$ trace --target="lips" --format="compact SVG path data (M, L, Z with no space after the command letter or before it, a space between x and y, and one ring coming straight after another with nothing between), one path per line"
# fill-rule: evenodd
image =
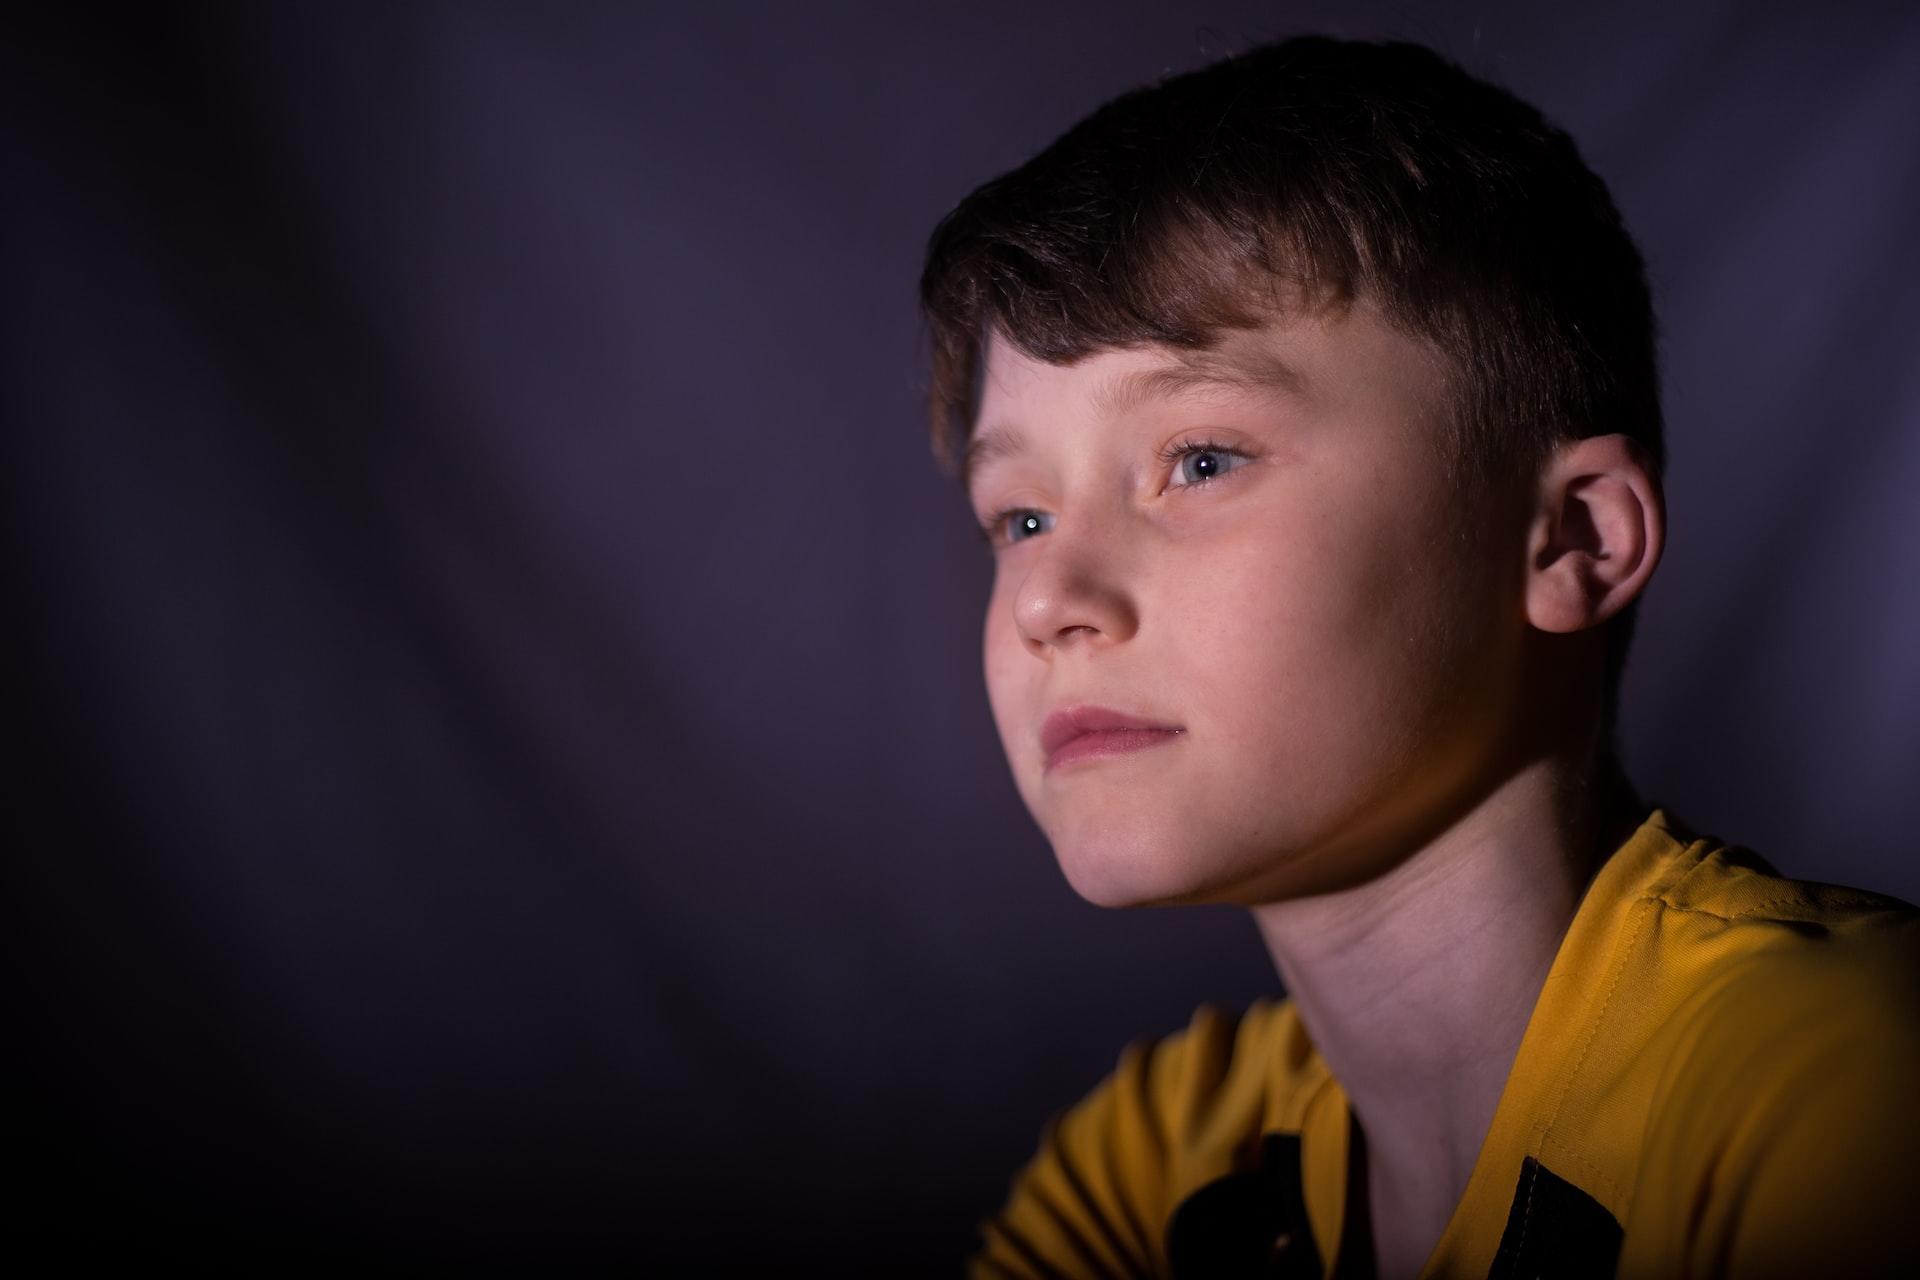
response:
M1117 754L1170 741L1185 730L1180 727L1098 706L1076 705L1057 710L1047 717L1041 729L1040 741L1050 769L1070 758L1092 755Z

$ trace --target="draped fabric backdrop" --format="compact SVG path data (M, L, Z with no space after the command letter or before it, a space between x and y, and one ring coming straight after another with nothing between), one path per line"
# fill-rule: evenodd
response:
M1672 526L1625 685L1628 767L1647 795L1798 875L1920 897L1913 833L1920 762L1920 359L1920 11L1907 4L1548 6L1488 3L508 5L41 6L0 34L0 219L10 787L5 1038L18 1221L88 1251L237 1260L697 1263L951 1272L1052 1110L1089 1088L1128 1040L1279 989L1248 920L1223 908L1107 913L1076 900L1014 794L989 720L976 651L990 563L924 441L915 281L926 234L950 204L1125 87L1299 29L1423 39L1535 100L1577 136L1646 248L1665 328Z

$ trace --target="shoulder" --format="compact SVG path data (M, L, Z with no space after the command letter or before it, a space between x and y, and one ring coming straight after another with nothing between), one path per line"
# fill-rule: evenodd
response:
M1896 1120L1912 1128L1911 1082L1920 1078L1920 916L1908 909L1887 911L1876 919L1756 915L1708 925L1702 936L1719 942L1689 941L1692 954L1667 969L1666 979L1682 983L1688 995L1675 1005L1661 1036L1669 1056L1656 1100L1660 1115L1683 1128L1690 1123L1752 1133L1756 1118L1787 1108L1834 1107L1833 1121L1859 1130Z
M1853 887L1786 878L1745 848L1699 842L1695 857L1676 864L1678 874L1651 892L1652 926L1639 984L1648 1006L1665 1009L1660 1037L1669 1054L1661 1090L1667 1109L1702 1107L1707 1096L1721 1101L1722 1109L1749 1108L1766 1100L1822 1089L1884 1069L1920 1070L1920 908L1896 898Z
M1912 1082L1920 1077L1920 911L1902 900L1856 888L1785 878L1746 850L1723 847L1707 852L1651 897L1651 939L1642 991L1650 1006L1665 1006L1646 1080L1652 1091L1629 1239L1669 1260L1684 1255L1705 1274L1768 1275L1848 1259L1870 1266L1915 1247L1901 1188L1920 1129Z
M1807 1044L1816 1030L1830 1040L1875 1039L1898 1044L1915 1037L1920 1014L1920 909L1900 899L1863 889L1784 877L1750 850L1701 842L1706 849L1680 867L1675 877L1649 894L1655 909L1650 979L1685 995L1672 1006L1672 1019L1697 1039L1733 1039L1753 1049L1757 1037L1770 1031Z
M1089 1098L1125 1086L1128 1094L1118 1102L1148 1111L1165 1138L1177 1144L1205 1130L1259 1126L1272 1110L1285 1111L1289 1095L1319 1083L1326 1071L1306 1036L1291 1000L1259 1000L1243 1011L1231 1011L1207 1004L1197 1009L1185 1028L1164 1037L1138 1040L1124 1050L1114 1073Z
M1016 1177L1004 1208L982 1226L983 1248L970 1269L973 1276L1073 1273L1125 1274L1161 1270L1165 1220L1191 1183L1215 1167L1224 1168L1276 1118L1283 1118L1293 1097L1315 1086L1326 1075L1288 1000L1261 1000L1239 1013L1203 1004L1180 1031L1135 1040L1122 1051L1114 1069L1077 1102L1045 1123L1038 1150Z

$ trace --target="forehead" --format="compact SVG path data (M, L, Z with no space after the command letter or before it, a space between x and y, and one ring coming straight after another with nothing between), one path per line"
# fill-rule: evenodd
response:
M1027 355L997 331L990 333L983 354L976 423L963 458L962 477L968 488L995 462L1027 452L1061 420L1112 422L1168 404L1240 402L1282 405L1295 412L1328 413L1360 405L1394 405L1425 417L1445 409L1444 361L1431 345L1390 325L1372 304L1355 302L1341 308L1278 318L1257 329L1231 331L1206 349L1192 350L1157 343L1103 350L1068 364L1052 364Z

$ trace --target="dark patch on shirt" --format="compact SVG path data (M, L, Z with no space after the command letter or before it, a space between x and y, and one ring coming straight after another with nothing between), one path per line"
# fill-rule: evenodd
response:
M1307 1218L1300 1162L1301 1141L1298 1134L1272 1134L1263 1137L1258 1166L1218 1178L1193 1192L1175 1210L1167 1229L1167 1255L1174 1280L1320 1280L1322 1263Z
M1538 1276L1586 1280L1614 1276L1623 1237L1621 1226L1594 1197L1550 1171L1529 1155L1525 1160L1500 1244L1488 1280L1535 1280Z

